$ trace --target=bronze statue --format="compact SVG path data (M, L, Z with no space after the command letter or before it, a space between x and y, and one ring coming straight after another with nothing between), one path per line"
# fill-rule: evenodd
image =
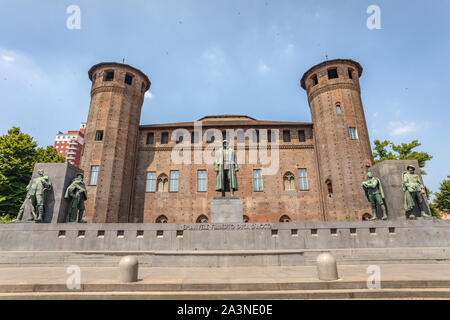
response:
M23 216L25 205L28 200L31 202L31 217L28 221L42 222L44 219L45 190L50 190L52 186L51 182L48 176L44 176L44 172L43 169L39 169L38 172L39 177L32 179L26 187L27 193L26 197L19 210L18 217L12 221L17 222L21 220Z
M233 196L233 191L238 189L238 184L237 180L236 173L239 170L234 150L231 148L227 147L227 140L223 140L223 148L217 150L215 156L214 170L216 171L216 182L215 191L222 191L222 197L225 197L225 192L230 192L230 196Z
M66 222L71 222L86 223L86 221L82 219L85 208L84 201L87 200L87 191L85 185L83 181L83 174L78 173L75 178L69 186L66 191L64 197L67 199L71 199L71 201L67 215ZM74 209L78 209L78 219L72 219L72 212Z
M368 180L361 183L365 193L366 200L371 203L372 210L373 216L368 220L378 220L377 213L377 205L380 206L383 213L381 220L387 220L386 207L384 203L384 194L380 179L373 176L372 172L367 173Z
M426 214L425 211L426 210L423 195L425 195L425 188L420 179L419 175L415 174L415 167L411 165L407 165L407 171L403 172L402 177L402 187L405 195L404 198L404 208L407 214L414 209L416 202L420 210L421 214L417 219L426 219L431 218L430 215ZM409 219L416 219L416 218L412 212L409 216Z

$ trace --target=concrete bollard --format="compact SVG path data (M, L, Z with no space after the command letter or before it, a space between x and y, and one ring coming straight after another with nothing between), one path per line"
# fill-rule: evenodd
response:
M317 258L317 266L318 276L319 280L328 281L338 280L340 278L338 277L337 264L335 258L329 253L326 253L328 252L320 254Z
M119 277L121 282L136 282L138 278L138 261L136 257L132 256L126 256L122 258L121 259L119 263Z

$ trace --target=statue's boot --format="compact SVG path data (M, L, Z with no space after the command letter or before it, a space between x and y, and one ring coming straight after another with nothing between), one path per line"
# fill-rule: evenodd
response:
M378 220L377 213L377 212L376 208L371 207L373 208L372 211L372 217L367 220L370 221Z
M84 212L84 210L80 210L78 216L78 221L76 222L81 223L86 223L88 222L82 219Z
M384 204L381 204L381 208L383 213L383 215L381 219L382 220L387 220L387 217L386 208Z
M408 218L410 220L415 220L416 218L414 214L410 214Z
M35 218L35 222L43 222L43 213L44 209L42 205L39 205L38 208L38 214L39 214L37 218L36 220Z
M386 214L383 214L382 218L380 219L383 220L387 220L387 218L388 218Z
M31 216L28 220L27 218L27 221L34 221L38 218L37 217L34 206L31 206Z
M368 221L371 221L378 220L377 216L375 214L374 216L368 219Z
M421 211L421 217L424 218L431 218L431 216L427 214L423 211Z

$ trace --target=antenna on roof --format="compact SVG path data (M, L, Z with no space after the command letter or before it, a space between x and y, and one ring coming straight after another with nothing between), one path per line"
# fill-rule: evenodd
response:
M124 65L125 59L125 58L123 58L122 62Z
M326 57L326 61L328 61L328 55L324 56Z

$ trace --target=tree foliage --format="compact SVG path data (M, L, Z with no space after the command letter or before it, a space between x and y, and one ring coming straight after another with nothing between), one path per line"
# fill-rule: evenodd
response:
M30 135L24 133L17 127L12 127L6 135L0 136L0 215L8 215L15 216L17 213L26 195L26 187L31 177L35 163L40 162L65 162L64 158L58 155L56 150L52 145L45 148L37 148L37 144Z
M449 175L446 180L445 180L441 183L439 192L435 193L434 205L440 210L446 213L450 213L450 175Z
M385 160L417 160L421 169L421 172L423 175L427 173L421 168L425 167L427 161L431 160L432 156L425 152L418 152L413 150L421 145L418 140L414 140L409 143L402 143L397 145L391 142L386 140L382 141L378 140L374 140L374 150L373 155L375 164Z

